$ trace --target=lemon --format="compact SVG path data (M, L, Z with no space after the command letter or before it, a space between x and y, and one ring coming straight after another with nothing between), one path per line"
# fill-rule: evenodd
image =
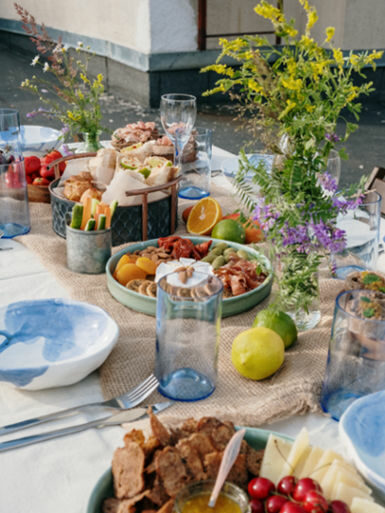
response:
M270 376L276 372L281 366L284 360L284 354L285 348L282 338L274 331L268 328L262 327L255 327L242 332L233 340L231 356L232 362L237 371L244 377L255 380L261 380Z
M223 219L216 224L213 229L211 233L211 237L224 240L231 241L239 243L245 243L246 235L244 227L239 223L233 219Z
M291 317L283 311L274 311L266 309L259 312L256 316L252 325L254 327L262 326L271 329L281 336L285 346L285 349L289 348L297 339L298 334L296 325Z

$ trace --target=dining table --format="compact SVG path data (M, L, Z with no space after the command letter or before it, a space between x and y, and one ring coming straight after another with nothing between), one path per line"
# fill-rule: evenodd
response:
M121 445L125 429L120 426L93 429L37 444L0 453L0 513L84 513L92 490L98 479L110 465L114 450ZM43 265L35 254L25 247L20 240L0 239L0 308L17 301L49 298L69 298L70 294ZM71 386L34 391L25 391L0 382L0 424L4 425L84 403L103 400L98 370L79 382ZM257 427L295 437L304 426L308 429L310 441L323 448L332 448L350 459L345 448L338 438L338 423L318 410L300 415L296 414L269 424L261 425ZM214 147L212 161L213 181L231 189L232 184L221 171L223 163L234 158L232 154L218 147ZM80 415L56 422L55 428L86 421L92 418L90 414ZM0 441L53 428L46 424L11 435L0 437ZM385 269L385 257L380 257L379 266ZM32 218L32 226L39 220ZM56 322L53 318L46 322ZM385 230L382 222L382 235Z

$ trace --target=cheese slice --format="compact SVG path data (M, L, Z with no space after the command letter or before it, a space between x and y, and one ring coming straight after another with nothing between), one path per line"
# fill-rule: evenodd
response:
M360 497L355 497L352 502L350 508L352 513L385 513L385 508L376 503L373 502Z
M260 471L260 476L270 479L276 485L282 473L283 466L287 459L292 448L293 443L271 434L270 433L264 453Z
M298 462L295 467L293 473L294 476L298 478L302 473L303 469L307 462L309 456L312 450L312 446L307 446L309 447L306 447L298 461Z
M348 505L350 507L354 498L359 497L367 500L373 502L369 494L355 487L346 484L342 482L336 482L335 486L332 493L333 500L340 500L346 502Z
M292 475L295 468L301 457L305 451L309 446L309 439L308 432L306 428L302 428L292 445L291 449L287 458L282 467L281 473L279 479L287 475Z
M314 479L320 483L330 467L332 463L335 459L342 459L342 457L334 451L327 449L329 450L324 450L322 455L320 459L314 469L310 477Z
M318 463L322 456L324 451L321 448L317 447L313 447L309 455L308 456L307 461L304 465L301 471L301 474L297 477L301 478L306 477L313 477L312 474L313 470L318 467Z

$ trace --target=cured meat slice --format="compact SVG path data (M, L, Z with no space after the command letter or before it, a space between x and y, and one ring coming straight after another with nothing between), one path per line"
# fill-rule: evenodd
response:
M147 498L153 502L155 504L160 507L161 506L167 502L169 498L169 496L166 492L160 480L159 476L156 476L153 485L149 491L148 495L147 493Z
M156 466L156 470L162 481L167 494L171 497L175 497L181 488L187 484L190 481L187 469L178 450L174 447L167 447L157 453L155 458Z
M194 480L202 480L206 478L201 459L198 451L193 445L190 439L185 439L178 442L176 448L179 452L182 458L182 459L186 461L186 465L190 474Z
M154 414L150 411L149 415L150 419L150 424L153 435L159 442L163 446L167 446L171 444L172 438L170 433Z
M248 471L255 476L259 476L263 457L264 453L264 449L258 450L256 450L248 446L247 457L246 455L247 459L246 462Z
M144 452L140 446L134 442L128 442L125 447L116 449L112 461L112 467L115 495L118 499L131 498L135 496L143 490L144 484L143 474L145 458Z

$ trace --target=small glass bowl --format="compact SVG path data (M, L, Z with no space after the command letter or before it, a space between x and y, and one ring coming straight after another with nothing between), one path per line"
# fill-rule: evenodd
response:
M184 513L186 502L200 495L207 495L207 504L214 486L215 482L214 480L206 480L193 483L183 488L176 497L174 505L174 513ZM205 508L199 507L199 512L202 513L206 513L206 507L208 512L219 513L218 502L221 496L229 499L239 507L240 513L251 513L251 509L248 495L238 486L230 482L225 482L219 495L215 508L211 508L207 505ZM220 508L221 513L239 513L238 508L225 508L227 509ZM198 506L197 506L195 511L198 511Z

